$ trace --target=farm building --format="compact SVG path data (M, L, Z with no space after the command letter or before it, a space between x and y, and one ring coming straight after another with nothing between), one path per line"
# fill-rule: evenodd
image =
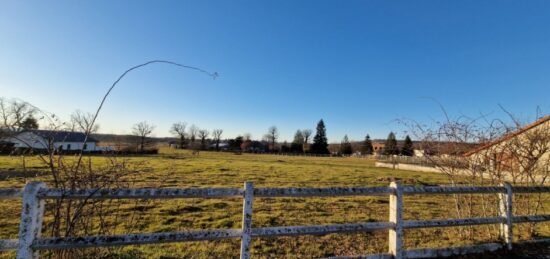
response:
M509 133L498 139L481 145L464 154L467 157L474 161L479 165L491 168L492 170L521 172L526 170L544 172L550 172L550 114L524 127Z
M169 140L168 145L170 148L176 148L174 149L181 148L180 146L180 142L178 141L170 141Z
M65 151L81 150L88 151L97 151L100 149L96 147L98 141L90 137L86 138L86 134L79 132L58 131L42 130L30 130L28 131L21 132L14 136L7 138L5 142L13 143L13 148L18 149L28 149L43 150L53 146L55 149Z

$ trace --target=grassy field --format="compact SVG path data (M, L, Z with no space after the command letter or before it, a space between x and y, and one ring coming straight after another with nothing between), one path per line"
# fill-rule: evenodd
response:
M387 186L392 178L401 179L406 185L447 184L446 175L376 168L373 161L357 158L327 158L242 154L203 152L197 157L185 151L164 150L159 155L143 157L122 157L117 159L124 160L131 164L139 164L141 169L134 186L139 187L242 187L244 181L252 181L256 187L325 186ZM123 222L132 222L130 226L126 224L118 224L112 233L135 233L217 228L240 228L241 222L242 199L179 199L156 201L112 201L117 210L116 217ZM339 197L333 198L263 198L254 200L253 227L371 222L369 221L388 221L388 197ZM386 232L368 233L253 239L253 256L260 258L308 258L385 252L387 248ZM179 258L230 258L238 256L239 240L200 242L125 247L110 250L111 256L130 258L150 257ZM490 231L491 235L481 234L470 240L462 240L455 228L406 231L405 247L434 247L469 244L484 241L496 241L497 228L493 226L474 227L481 233ZM454 217L454 204L451 196L440 195L422 196L405 197L405 219L433 219ZM44 167L37 159L26 158L26 167L36 173L21 173L22 158L2 156L0 160L0 187L22 187L27 180L51 181L47 175L35 175ZM20 200L3 201L0 207L0 238L17 238ZM548 236L550 232L549 224L540 224L540 235ZM107 160L102 157L92 157L90 161L99 167ZM46 213L46 225L51 219L51 213ZM3 257L11 257L14 253L3 253ZM126 221L124 217L134 217ZM546 207L544 213L550 214Z

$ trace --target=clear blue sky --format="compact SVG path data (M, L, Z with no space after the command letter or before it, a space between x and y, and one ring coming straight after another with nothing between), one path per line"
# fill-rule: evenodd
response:
M182 120L208 129L223 128L225 138L248 132L259 139L271 125L277 125L283 138L290 140L296 129L313 128L321 117L325 120L330 141L339 141L346 133L353 139L362 139L367 132L376 138L385 138L390 130L401 131L393 119L408 118L424 121L442 118L438 105L425 97L437 99L452 115L490 113L500 117L499 103L526 121L534 119L537 106L545 113L550 112L550 1L146 1L0 1L0 96L20 98L65 118L76 109L91 111L95 109L102 95L119 74L129 67L153 59L166 59L218 72L220 76L216 81L203 74L164 65L151 66L129 75L113 92L99 118L102 133L128 133L135 122L146 120L157 125L155 136L167 136L171 123Z

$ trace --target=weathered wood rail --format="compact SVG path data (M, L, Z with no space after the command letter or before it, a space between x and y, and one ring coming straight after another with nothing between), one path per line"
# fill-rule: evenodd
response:
M0 250L16 250L17 258L38 258L40 250L134 245L160 243L228 239L241 239L241 258L250 258L250 244L252 238L263 237L309 235L318 235L334 233L368 232L375 231L389 231L389 253L363 256L367 258L415 258L438 257L492 251L506 247L512 250L513 240L513 223L550 221L550 215L529 215L513 216L512 197L514 193L550 193L550 187L513 187L509 184L491 187L401 186L399 182L392 182L389 187L345 187L323 188L254 188L252 182L246 182L243 189L235 188L216 188L202 189L198 188L176 189L91 189L68 191L50 189L42 182L30 182L22 189L0 189L0 199L22 199L22 209L18 240L0 240ZM41 238L41 231L45 199L164 199L187 198L223 198L226 197L243 197L243 221L241 229L220 229L123 235L58 238ZM298 197L351 196L379 196L389 194L389 221L383 222L303 226L288 226L253 228L253 198L258 197ZM492 193L500 195L500 213L499 217L425 220L403 220L403 196L419 194L467 194L470 193ZM499 223L502 243L493 243L470 246L432 249L423 249L403 250L403 229L467 226Z

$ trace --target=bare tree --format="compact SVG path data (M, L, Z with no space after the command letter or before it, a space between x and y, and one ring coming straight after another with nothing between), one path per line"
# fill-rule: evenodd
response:
M177 122L172 125L170 132L180 138L180 143L179 148L181 149L183 148L185 143L186 129L187 123L183 122Z
M312 130L310 129L305 129L303 130L302 131L302 135L304 139L303 148L303 152L305 153L308 149L309 151L309 140L312 134Z
M0 131L18 132L24 129L25 121L33 116L37 111L35 107L26 102L14 100L8 100L0 96ZM7 132L3 133L7 135Z
M271 144L272 151L273 150L275 150L276 139L277 140L279 136L279 134L278 130L276 126L271 126L268 130L267 136L269 141Z
M308 144L308 142L312 134L312 130L310 129L304 129L303 131L302 129L302 134L304 138L304 143L307 144Z
M140 164L136 162L130 163L126 160L111 156L105 156L109 161L98 167L90 158L86 159L82 151L75 157L71 156L68 160L63 154L56 154L55 145L48 144L43 151L39 152L36 157L45 165L52 178L48 185L63 192L80 189L107 189L130 188L134 185L135 174L139 172ZM132 232L135 221L139 216L132 215L139 211L135 209L129 217L127 213L122 217L112 214L120 210L122 203L112 200L94 200L89 197L79 200L68 199L64 196L53 200L51 204L45 206L51 214L52 223L44 224L51 237L95 236L100 235L114 235L119 230L119 226L126 227L126 232ZM41 128L50 129L55 134L61 129L67 129L67 123L62 121L55 115L41 110L27 103L16 101L16 105L12 107L13 102L0 98L0 133L6 132L15 133L22 130L21 124L32 114L29 110L34 110L41 115ZM153 64L167 64L204 73L215 79L218 73L210 73L199 68L162 60L153 60L132 67L123 72L111 85L103 97L90 124L92 129L103 106L111 92L127 74L139 68ZM50 257L57 258L75 258L106 257L109 253L104 250L92 248L84 250L78 249L72 249L58 250L49 252ZM83 142L86 143L89 134L87 134Z
M219 146L221 138L223 131L222 129L214 129L212 132L213 137L215 142L216 151L219 151Z
M36 108L28 103L22 101L12 100L9 101L4 98L0 97L0 151L10 152L14 153L13 145L8 142L4 143L2 140L11 138L18 139L17 134L25 130L38 128L38 122L33 116L37 110ZM23 168L26 172L26 163L25 152L21 152L22 156L21 156Z
M209 135L209 131L205 129L202 129L198 131L198 134L201 140L201 149L205 150L206 148L206 139Z
M79 110L76 110L71 116L71 127L72 131L76 131L81 132L88 134L96 133L99 129L99 124L94 124L93 122L94 114L90 113L86 113Z
M190 139L191 145L193 145L196 139L199 129L196 125L195 126L194 124L189 127L188 134Z
M155 126L145 121L141 121L143 122L136 123L133 127L133 134L139 137L140 139L140 144L139 148L140 152L144 151L145 142L147 137L150 136L155 128Z
M244 133L243 136L243 141L241 145L240 146L241 150L245 152L250 151L250 149L252 145L252 137L251 133Z

